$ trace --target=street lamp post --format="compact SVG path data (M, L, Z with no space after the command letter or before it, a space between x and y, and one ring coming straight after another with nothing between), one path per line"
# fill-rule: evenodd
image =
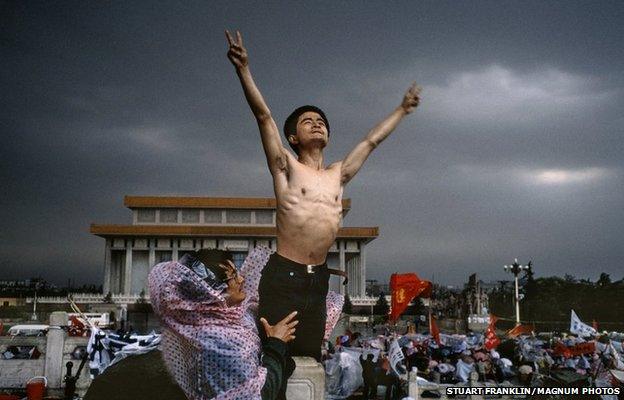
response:
M531 261L525 266L519 264L516 257L513 264L504 266L504 270L514 274L515 288L515 300L514 298L516 313L516 325L520 325L520 309L519 304L520 300L519 295L519 290L518 275L523 271L530 271L532 266L532 262Z
M35 287L35 290L33 302L33 311L31 316L31 320L34 321L38 320L37 319L36 309L37 303L37 291Z

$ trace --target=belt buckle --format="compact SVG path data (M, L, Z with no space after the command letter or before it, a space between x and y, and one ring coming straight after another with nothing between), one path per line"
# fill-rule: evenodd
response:
M313 266L314 265L307 265L307 272L308 274L312 274L314 273Z

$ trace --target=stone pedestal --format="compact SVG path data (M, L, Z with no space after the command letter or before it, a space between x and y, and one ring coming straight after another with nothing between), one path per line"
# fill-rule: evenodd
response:
M66 312L53 312L50 316L49 330L47 334L47 338L45 360L45 369L44 374L47 378L49 388L59 388L62 386L63 370L63 356L66 332L62 328L67 326L68 317Z
M290 400L323 400L325 389L325 372L322 365L312 358L308 357L293 357L296 367L288 382L286 393L286 398Z
M408 396L414 399L415 400L419 400L419 391L417 377L417 371L418 373L417 367L412 367L412 369L408 374Z

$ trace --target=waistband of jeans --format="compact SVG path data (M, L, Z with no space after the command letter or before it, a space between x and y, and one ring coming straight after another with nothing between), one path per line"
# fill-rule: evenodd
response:
M301 268L303 270L307 269L308 266L315 270L320 269L327 268L327 262L321 264L315 265L311 265L299 263L282 256L276 252L271 255L271 258L274 258L276 262L280 264L280 265L289 266L297 268Z

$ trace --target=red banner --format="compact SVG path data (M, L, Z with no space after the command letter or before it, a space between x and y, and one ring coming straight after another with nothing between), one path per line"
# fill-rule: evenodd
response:
M411 301L416 297L431 297L432 285L430 281L422 280L414 273L408 273L406 274L392 274L390 279L391 299L391 307L390 320L395 321L405 310Z
M587 342L578 344L574 346L565 346L563 343L559 342L555 344L554 349L554 355L561 355L567 358L575 356L579 356L585 354L590 354L595 352L595 342Z
M530 336L535 329L534 325L525 325L519 324L510 330L506 332L506 335L511 338L515 338L523 334L529 334Z
M429 330L431 335L435 342L439 345L441 345L440 334L439 328L438 327L433 316L430 311L429 316Z
M495 325L498 319L494 314L490 314L490 322L486 330L485 335L485 344L484 342L485 347L488 351L495 348L499 345L501 341L497 336L495 332Z

